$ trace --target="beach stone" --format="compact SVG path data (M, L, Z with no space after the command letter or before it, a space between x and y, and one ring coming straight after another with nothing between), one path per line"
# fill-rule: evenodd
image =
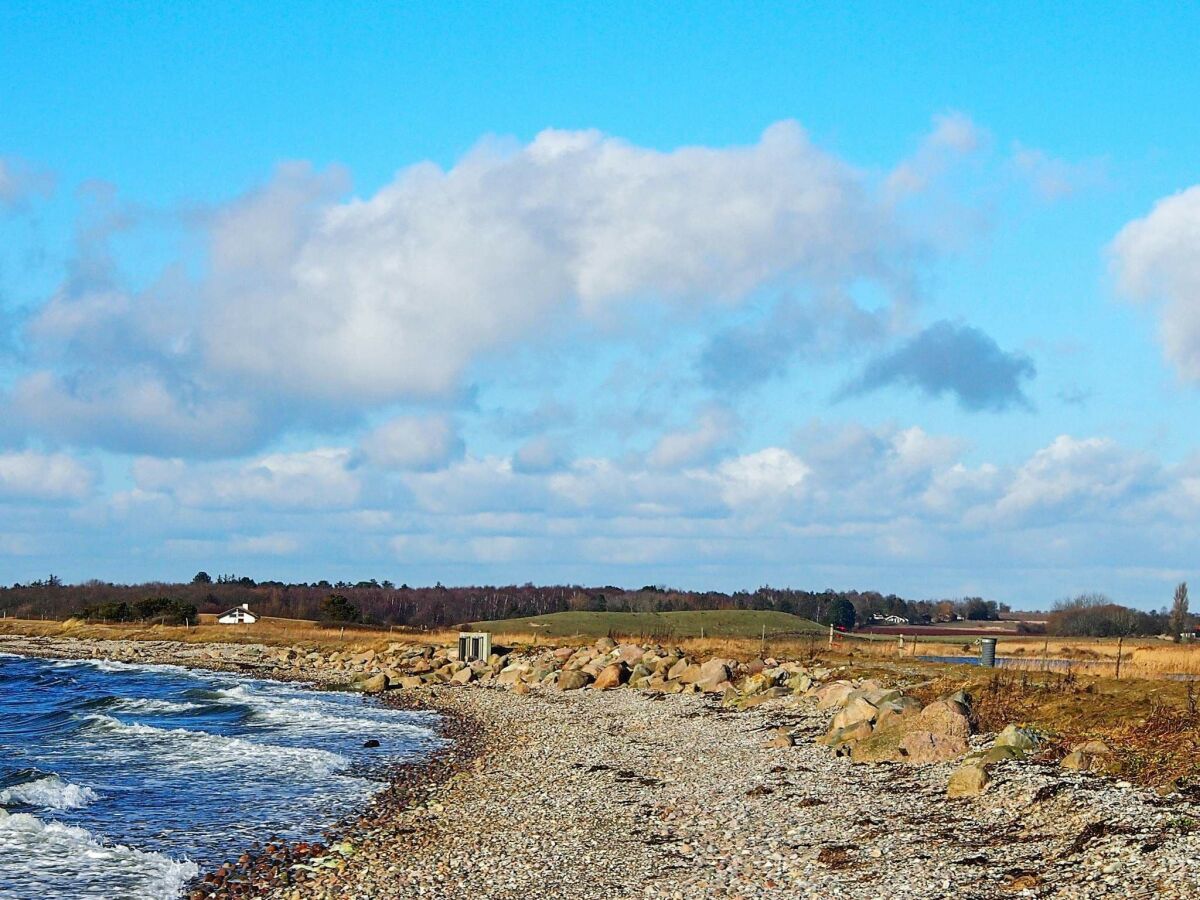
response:
M917 717L915 727L945 738L961 741L964 745L972 732L968 709L958 701L950 699L933 702L925 707Z
M618 662L605 667L596 677L592 687L597 690L607 690L620 687L628 678L630 672L623 663Z
M1013 724L1009 724L997 736L994 743L998 747L1010 747L1023 751L1029 751L1035 749L1040 744L1040 738L1037 733L1027 729L1020 728Z
M766 747L772 749L786 748L794 746L795 742L790 730L782 727L775 730L774 736L767 742Z
M463 685L470 683L474 679L475 673L470 667L464 667L454 674L451 679L452 683Z
M388 685L388 680L386 675L381 673L369 677L359 682L357 686L359 691L372 694L381 693L387 689Z
M877 712L877 708L861 696L850 700L847 704L833 719L832 728L837 729L861 721L874 722Z
M823 685L815 691L818 709L829 709L837 706L841 706L855 689L853 685L844 681L839 681Z
M951 799L977 796L983 793L990 781L990 777L982 763L972 762L961 766L952 773L949 780L947 790L947 798Z
M968 748L967 739L922 730L905 733L899 743L899 752L904 761L912 765L921 765L946 761L956 758L966 752Z
M592 681L591 675L578 670L569 670L560 673L557 685L560 691L565 691L581 689Z
M666 672L666 676L668 680L679 680L683 674L691 665L691 661L684 657L674 662Z
M875 720L876 729L889 727L904 719L917 716L921 711L922 707L919 701L911 697L901 697L897 699L885 701L879 705Z

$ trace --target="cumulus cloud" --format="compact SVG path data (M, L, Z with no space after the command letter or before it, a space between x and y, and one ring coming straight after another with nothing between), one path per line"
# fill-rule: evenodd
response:
M687 147L662 153L593 131L545 131L528 144L486 140L448 170L426 163L409 167L371 197L344 199L347 175L294 163L280 168L270 183L202 217L207 250L198 279L184 274L197 266L176 264L144 291L121 290L107 275L67 283L28 324L24 336L40 369L25 374L60 407L71 401L84 431L91 429L99 443L112 444L113 431L97 427L104 421L138 423L136 414L67 382L113 383L132 365L150 372L143 380L169 392L168 409L220 407L236 400L265 423L240 432L254 436L335 414L345 419L400 401L451 395L473 363L515 342L544 340L557 329L610 324L641 303L691 310L739 303L764 288L810 287L824 297L850 284L872 283L886 306L908 295L910 243L867 177L814 145L795 122L773 124L753 145L727 148Z
M1039 451L1017 469L1011 481L995 505L1000 514L1075 516L1110 515L1166 487L1168 480L1160 463L1147 454L1130 452L1107 438L1077 439L1063 434Z
M17 209L24 206L28 201L37 196L47 196L54 190L54 176L43 170L38 169L19 159L11 157L0 157L0 211Z
M96 476L91 469L73 457L63 454L44 454L28 451L20 452L0 453L0 499L47 501L80 500L92 492Z
M725 407L712 407L702 411L688 428L667 432L660 437L648 455L650 466L657 468L674 468L703 462L731 446L739 426L737 416Z
M452 420L446 415L428 416L400 416L387 421L367 434L360 443L359 455L367 464L384 469L411 469L422 470L438 468L463 455L464 444Z
M894 350L870 361L862 373L843 388L839 395L843 397L861 394L898 384L915 388L930 396L953 395L963 409L973 411L987 410L1000 411L1016 406L1029 407L1029 402L1022 389L1022 382L1037 374L1033 363L1025 354L1003 351L993 339L979 329L943 321L930 326Z
M263 507L280 510L319 510L352 508L361 501L362 481L349 467L351 452L336 448L293 453L272 454L244 463L210 463L188 464L181 460L143 458L136 461L132 470L137 488L145 493L169 495L183 506L200 509L246 509Z
M1193 383L1200 382L1200 184L1157 202L1149 214L1124 226L1111 244L1110 251L1119 290L1131 299L1150 304L1158 316L1160 336L1166 356L1183 378Z

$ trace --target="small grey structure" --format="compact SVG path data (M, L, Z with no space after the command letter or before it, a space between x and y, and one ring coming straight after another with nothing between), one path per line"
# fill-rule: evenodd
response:
M996 638L981 638L980 659L979 665L983 667L995 667L996 642Z
M486 632L460 632L458 638L458 657L460 661L467 662L478 660L487 660L491 654L491 634Z

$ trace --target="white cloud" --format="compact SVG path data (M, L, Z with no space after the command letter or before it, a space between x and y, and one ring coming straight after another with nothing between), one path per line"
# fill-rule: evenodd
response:
M1119 289L1132 299L1153 304L1159 318L1159 330L1167 358L1187 381L1200 382L1200 184L1157 202L1149 215L1126 224L1117 235L1110 248Z
M68 283L26 324L25 339L40 370L29 372L6 405L39 431L119 447L121 434L135 433L156 453L239 452L292 425L354 420L365 412L400 401L453 395L471 364L517 342L539 342L575 329L609 326L643 303L693 309L738 303L765 287L810 286L832 295L869 282L873 308L908 301L910 244L866 175L812 145L798 124L781 121L750 146L656 151L592 131L545 131L527 145L487 140L447 170L429 163L410 166L373 196L343 200L346 173L293 164L282 167L268 184L202 218L207 234L207 258L181 261L141 293L122 289L100 278ZM239 423L221 433L245 436L244 441L204 439L207 423L218 411ZM111 228L87 244L103 244ZM848 314L844 303L829 314Z
M81 500L92 491L96 479L92 470L74 458L63 454L42 454L30 451L0 453L0 500L38 500L42 501Z
M218 463L188 464L180 460L140 459L135 462L133 472L137 487L143 491L170 495L182 506L201 509L249 509L263 507L282 510L317 510L353 508L360 503L362 486L358 476L347 468L352 455L345 449L319 449L305 452L272 454L241 464Z
M798 492L812 471L801 459L785 449L769 447L762 450L723 461L717 467L715 475L719 482L722 498L734 509L749 507L776 506L798 499Z
M1166 486L1160 464L1147 455L1128 452L1108 438L1077 439L1063 434L1038 451L1018 469L994 508L1003 515L1055 514L1059 518L1105 515L1124 510L1144 496Z
M360 442L360 454L368 464L384 469L425 470L438 468L463 455L464 444L449 416L436 415L427 417L405 416L393 418L371 431Z
M738 424L736 415L726 408L715 407L701 411L692 427L663 434L649 453L648 460L651 466L657 468L676 468L680 466L696 464L708 460L714 454L728 448L735 435Z

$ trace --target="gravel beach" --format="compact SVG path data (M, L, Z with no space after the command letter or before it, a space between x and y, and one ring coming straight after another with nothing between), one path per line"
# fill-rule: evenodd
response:
M450 684L388 692L380 702L416 704L443 712L454 747L428 764L398 769L394 783L359 818L339 825L312 865L287 851L287 885L274 878L261 888L248 878L235 895L278 898L486 898L490 900L658 898L784 898L1200 897L1200 804L1179 793L1164 796L1104 777L1028 760L1002 762L990 768L991 782L981 797L947 800L947 782L956 765L857 764L813 740L827 731L832 714L804 697L782 697L739 711L712 695L651 693L632 689L517 692L494 685ZM11 638L0 641L0 650L51 656L84 654L255 670L255 651L229 644L229 651L160 642L73 642ZM794 746L768 746L780 726L791 731ZM246 854L226 875L253 868L255 854ZM972 743L986 746L991 736L977 735ZM246 848L231 848L231 862Z

